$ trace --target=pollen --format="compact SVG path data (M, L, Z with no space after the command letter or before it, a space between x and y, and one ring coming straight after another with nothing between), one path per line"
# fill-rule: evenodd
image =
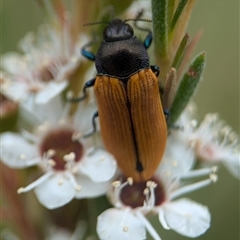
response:
M74 152L70 152L70 153L63 156L64 161L69 162L71 162L75 160L76 154Z
M17 192L19 194L21 194L23 192L24 188L23 189L22 187L18 189Z
M53 159L49 159L47 162L49 166L53 167L57 164L56 163Z
M175 160L171 162L171 166L173 167L177 167L178 166L178 162Z
M216 183L218 179L218 176L215 174L213 173L209 175L210 180L214 183Z
M126 226L124 226L123 229L124 232L128 232L129 230L130 229Z
M23 153L21 153L19 157L21 158L19 159L26 159L26 155Z
M79 140L80 138L81 140L82 134L79 132L75 132L71 135L73 136L71 138L73 142L74 140L74 142Z
M133 178L132 177L128 177L127 180L128 184L131 185L133 184Z
M53 155L57 152L53 149L49 149L47 152L48 157L51 158L53 156L55 156Z
M121 184L121 182L119 181L114 181L114 183L113 181L111 185L115 188L119 187Z
M191 121L190 124L191 127L194 128L196 127L198 123L197 120L195 120L195 119Z
M58 180L58 185L60 185L60 187L63 183L63 179L62 178Z
M211 170L212 170L212 173L216 173L218 170L218 166L213 166Z
M144 195L148 195L149 193L149 189L147 188L145 188L143 192Z
M75 185L75 190L79 192L81 192L79 191L83 188L79 185L77 185L76 187Z
M168 169L168 171L165 171L164 174L167 178L168 177L172 174L171 173Z

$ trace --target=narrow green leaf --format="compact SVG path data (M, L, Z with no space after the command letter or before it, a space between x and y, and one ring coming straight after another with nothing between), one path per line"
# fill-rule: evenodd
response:
M183 10L188 1L189 0L180 0L180 1L177 8L175 13L172 19L172 20L170 28L171 33L172 32L179 18L180 17Z
M171 126L174 124L188 103L191 97L192 96L201 76L202 71L205 63L205 52L199 54L193 61L188 70L184 75L181 81L171 107L170 110L170 117L168 121L168 125Z
M189 38L188 34L185 34L185 35L182 40L179 46L173 61L172 66L173 68L178 69L178 68L182 61L185 51L186 47L188 43Z
M171 68L166 77L164 89L164 92L162 96L162 100L163 106L165 110L169 110L175 96L178 84L177 83L176 69L172 68Z
M154 41L156 54L160 57L164 57L167 55L168 43L168 32L167 15L167 11L168 1L166 0L152 0L152 7L153 25Z
M167 22L170 27L170 25L173 17L175 5L176 4L176 0L168 0L168 13L167 14L168 22Z

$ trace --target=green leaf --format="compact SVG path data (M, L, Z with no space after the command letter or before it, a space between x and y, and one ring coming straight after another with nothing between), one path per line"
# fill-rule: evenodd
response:
M171 23L174 12L175 4L176 4L176 0L168 0L168 14L167 12L168 20L168 25L172 24Z
M203 52L197 56L193 61L188 70L184 75L182 79L178 88L177 92L170 109L170 117L168 121L168 126L173 126L173 125L181 114L184 109L192 96L201 76L205 63L205 56L206 56L205 52Z
M167 8L168 4L168 0L152 0L152 7L153 25L154 41L156 54L160 56L161 57L165 57L167 56L168 44L168 33L167 14L168 10Z
M171 23L170 30L172 32L179 18L180 17L183 10L188 1L189 0L180 0L180 1L174 15Z
M174 69L178 69L178 68L182 61L185 51L186 47L188 43L189 38L188 34L185 34L185 35L182 40L179 46L175 56L171 67L176 68Z

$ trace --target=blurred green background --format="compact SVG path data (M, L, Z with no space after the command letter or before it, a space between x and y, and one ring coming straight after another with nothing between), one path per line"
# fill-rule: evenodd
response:
M218 112L223 119L239 133L239 108L240 110L239 92L239 1L213 0L199 0L194 10L190 21L189 32L191 37L198 32L198 30L203 29L203 35L194 53L198 53L204 50L207 52L207 62L202 81L199 86L194 98L198 106L199 119L202 119L205 114L209 112ZM208 206L212 215L212 225L206 234L196 239L207 240L240 240L239 205L239 181L231 176L222 166L219 171L219 179L218 183L187 196L199 202ZM29 31L36 31L38 25L42 23L44 16L35 0L1 0L1 7L2 33L1 42L2 52L13 51L17 50L18 41ZM160 229L162 240L182 240L189 238L182 237L171 231L161 231L158 222L154 225Z

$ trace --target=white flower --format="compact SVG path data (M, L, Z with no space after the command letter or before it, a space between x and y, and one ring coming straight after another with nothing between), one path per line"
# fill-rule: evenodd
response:
M219 118L218 114L211 113L207 114L198 127L197 121L193 117L194 107L190 104L186 109L184 115L183 113L177 124L177 125L185 127L183 131L179 131L174 133L175 137L177 137L183 141L186 144L192 147L192 149L197 158L206 162L214 164L221 162L226 166L235 177L240 178L240 142L239 137L224 121Z
M139 11L143 10L143 16L141 16L145 19L152 19L151 2L152 1L144 0L139 0L137 1L133 1L133 2L127 10L126 13L127 18L135 18L139 12Z
M149 232L153 239L157 240L161 239L156 231L145 216L151 213L157 214L162 225L166 229L171 229L182 235L189 237L197 237L203 234L210 226L210 214L207 207L188 199L184 198L173 201L176 198L184 194L208 185L216 181L216 168L208 169L191 170L194 160L193 151L183 144L170 136L168 140L167 149L162 161L154 176L148 182L133 183L132 179L123 177L121 181L116 181L111 185L114 187L109 190L109 198L114 207L105 211L98 217L97 228L97 232L100 238L104 240L109 239L146 239L146 230ZM209 175L208 179L188 185L182 185L182 179L204 176Z
M79 240L84 239L84 234L85 236L87 225L86 227L86 222L82 221L80 221L79 223L78 221L76 228L72 234L69 230L55 226L53 226L51 227L47 237L46 236L46 240Z
M81 240L85 239L84 236L86 232L87 226L86 227L86 222L82 221L81 221L79 222L78 222L74 232L70 232L70 231L64 228L62 228L58 226L50 226L44 239L47 240ZM5 228L4 227L1 231L0 235L2 240L20 240L20 238L16 235L9 229Z
M45 173L38 179L26 187L18 189L18 193L26 192L33 189L37 197L41 204L50 209L56 208L64 205L74 198L96 197L105 193L109 186L109 182L115 173L116 167L116 163L112 156L100 148L93 147L93 141L91 137L84 139L78 137L90 132L92 128L90 119L95 110L95 105L90 103L86 107L84 103L80 103L79 110L72 119L66 118L69 110L68 107L62 108L59 98L55 98L46 106L42 104L42 111L36 111L36 118L46 116L49 121L38 125L33 133L23 132L21 134L8 132L1 134L2 160L3 163L12 168L24 168L36 165L42 168Z
M72 40L70 22L67 17L64 21L58 21L58 24L46 24L41 26L37 34L33 33L29 33L20 41L20 47L23 53L9 52L5 54L1 57L2 68L7 76L1 84L1 91L12 100L27 104L31 101L38 104L44 104L64 90L68 85L69 77L80 65L84 58L81 56L80 51L81 47L87 42L86 36L82 35L76 40Z
M207 114L202 122L199 127L195 129L192 134L191 139L196 155L202 160L215 163L221 161L231 172L235 177L240 178L240 145L239 136L228 126L223 122L225 121L220 120L217 114Z

